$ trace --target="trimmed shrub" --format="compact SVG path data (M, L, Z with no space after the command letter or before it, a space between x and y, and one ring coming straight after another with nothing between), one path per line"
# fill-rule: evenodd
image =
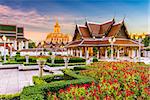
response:
M46 82L41 78L37 76L33 76L32 79L32 80L35 85L42 84L46 84L48 82Z
M85 62L85 59L81 58L70 58L69 63L76 63L81 62Z
M64 63L64 59L62 58L55 58L54 64L55 63Z
M74 67L73 71L74 69L74 71L85 70L90 69L86 66L82 66L78 67Z
M39 65L36 63L32 63L34 62L30 63L32 62L26 63L25 61L24 64L23 62L24 66L36 65Z
M4 65L11 64L22 64L22 62L10 61L11 62L6 61L8 62L3 63L5 62L1 63Z
M21 56L19 57L15 57L15 60L18 62L26 62L26 60L25 56ZM36 59L38 58L33 57L29 57L29 62L31 62L36 63Z
M64 74L68 76L72 79L75 79L73 80L65 80L57 81L48 83L45 81L49 81L47 82L51 81L51 80L53 76L54 75L50 76L44 76L41 78L40 78L36 76L33 77L33 80L35 84L38 84L34 86L29 86L24 88L22 92L20 97L21 99L22 100L46 100L47 98L46 92L47 93L49 91L53 92L57 92L61 89L63 89L71 85L72 83L72 85L81 84L87 84L92 82L93 81L95 80L92 78L79 75L76 74L72 71L68 69L64 69L66 70L63 70Z
M93 59L93 62L98 62L98 60L95 56Z
M0 95L0 100L20 100L20 93L15 93L17 94L12 94L4 95Z
M41 77L35 76L33 76L32 80L33 78L33 83L36 85L41 84L48 83L52 81L59 81L61 79L56 79L56 77L62 77L61 81L63 79L63 75L59 74L57 75L46 75Z

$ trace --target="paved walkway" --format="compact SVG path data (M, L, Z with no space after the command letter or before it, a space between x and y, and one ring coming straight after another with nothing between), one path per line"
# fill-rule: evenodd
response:
M17 69L0 69L0 94L13 94L19 92L23 89L24 86L32 85L33 84L32 81L32 76L37 75L38 75L39 71L37 70L20 71ZM49 67L47 66L46 68L54 72L54 74L64 74L60 71L58 70L66 68L64 67ZM44 72L44 75L49 74L51 73L48 72ZM75 66L70 66L67 68L72 68Z
M38 75L38 70L24 71L18 71L18 69L0 69L0 94L9 94L16 93L20 91L21 91L24 86L27 86L32 84L32 76L37 75ZM50 73L45 73L44 71L44 74L48 74Z

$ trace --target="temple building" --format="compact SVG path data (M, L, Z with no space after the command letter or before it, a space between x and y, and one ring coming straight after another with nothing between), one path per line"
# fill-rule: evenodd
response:
M68 34L63 33L61 32L61 28L57 20L56 21L56 22L54 26L54 31L48 34L44 42L44 48L48 48L59 49L64 47L64 45L65 45L71 40L71 36Z
M13 50L14 50L18 51L16 50L28 49L28 38L27 40L24 36L24 29L23 27L19 27L15 25L10 25L6 24L8 25L4 24L0 24L0 39L1 37L0 42L0 47L2 51L1 52L3 55L3 51L2 48L4 48L4 41L2 37L5 36L6 38L5 43L6 41L6 49L9 49L10 47L11 46Z
M95 56L100 59L114 58L116 59L121 57L121 56L133 58L139 56L139 42L135 41L132 39L130 37L126 26L124 20L118 23L116 23L114 17L112 20L102 23L89 22L87 21L86 20L85 25L76 25L75 31L74 34L72 41L65 46L67 49L69 54L73 56L77 56L87 58ZM140 43L141 47L142 46L144 45Z

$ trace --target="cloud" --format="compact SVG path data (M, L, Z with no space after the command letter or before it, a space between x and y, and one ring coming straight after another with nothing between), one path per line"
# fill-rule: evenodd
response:
M53 31L53 25L55 24L55 20L58 19L61 27L62 32L67 33L73 34L74 29L75 25L75 20L78 21L85 19L82 17L64 14L63 16L63 14L58 17L54 16L44 15L39 14L36 10L25 11L18 9L14 9L8 6L2 5L0 5L0 23L3 23L14 24L18 26L24 26L25 28L25 36L28 38L35 40L40 40L45 38L46 37L41 35L43 34L46 35L48 33ZM38 34L40 38L35 38Z

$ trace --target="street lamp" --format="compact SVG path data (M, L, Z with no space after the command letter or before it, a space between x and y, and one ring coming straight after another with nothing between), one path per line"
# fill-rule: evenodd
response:
M38 45L40 43L37 42L35 43L36 49L36 55L37 57L37 53Z
M12 43L11 45L9 38L7 41L8 43L9 48L10 46L10 58L12 58Z
M44 54L43 51L44 47L43 49L44 45L44 41L41 42L42 50L42 56Z
M141 57L141 43L143 38L145 38L145 34L143 33L142 35L138 35L138 34L135 35L135 39L138 40L139 46L139 51L138 56L139 58L138 59L140 63Z
M116 40L115 37L111 37L110 39L109 37L109 41L111 45L111 60L113 60L113 44Z
M7 39L5 35L3 35L2 38L4 42L4 63L6 63L6 49L5 51L6 47L6 41Z

